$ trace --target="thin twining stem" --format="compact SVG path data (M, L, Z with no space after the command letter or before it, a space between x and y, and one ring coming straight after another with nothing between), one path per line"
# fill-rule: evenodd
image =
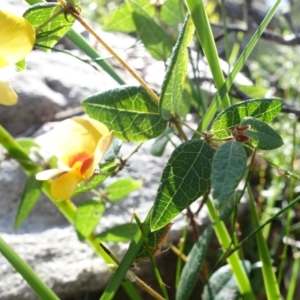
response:
M101 44L130 74L136 79L147 92L155 102L159 103L159 97L135 71L121 58L120 57L108 44L101 38L99 36L80 16L78 11L74 8L73 7L69 7L68 9L67 7L67 12L71 13L77 21L81 23L90 34Z

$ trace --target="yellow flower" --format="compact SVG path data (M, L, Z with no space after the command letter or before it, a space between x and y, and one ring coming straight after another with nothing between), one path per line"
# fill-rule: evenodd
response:
M97 121L80 117L75 117L62 122L52 133L54 137L52 143L51 148L58 158L61 164L60 168L47 170L41 172L36 175L36 180L47 180L51 178L56 177L53 181L51 187L51 192L54 197L61 200L65 200L71 197L74 193L79 183L89 179L93 175L95 170L106 152L110 146L114 136L114 131L109 132L108 128L103 124Z
M1 71L5 71L5 67L12 65L20 61L32 50L35 40L35 29L27 20L23 18L2 10L0 10L0 67ZM12 105L16 103L18 99L17 95L8 83L4 81L0 80L0 104L7 105Z

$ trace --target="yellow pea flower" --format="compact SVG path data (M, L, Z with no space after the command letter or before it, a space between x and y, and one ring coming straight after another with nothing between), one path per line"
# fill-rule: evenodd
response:
M53 138L51 147L61 164L60 168L47 170L41 172L35 175L37 180L47 180L55 177L51 186L51 192L54 197L61 200L65 200L71 197L74 193L79 183L87 180L91 177L106 152L111 145L114 135L113 131L109 132L108 128L103 124L95 120L79 117L75 117L64 121L52 132Z
M23 59L32 49L35 41L35 29L26 19L2 10L0 10L0 73L5 72L7 67L16 63ZM17 95L12 88L6 81L0 80L0 104L7 105L14 105L18 99Z

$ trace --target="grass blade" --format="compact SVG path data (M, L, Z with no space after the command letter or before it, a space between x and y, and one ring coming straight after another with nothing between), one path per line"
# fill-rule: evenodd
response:
M56 300L60 300L55 294L40 278L26 262L3 240L0 235L0 252L26 281L29 285L34 291L41 299Z
M205 10L204 5L202 0L187 0L186 2L196 29L197 34L211 70L217 89L220 90L224 83L224 78L222 70L219 62L219 58L214 38L208 18ZM225 108L230 106L230 99L227 93L224 93L223 106Z
M265 288L267 296L269 300L281 299L279 288L276 277L273 270L272 265L271 259L269 253L268 247L264 238L261 229L256 234L257 243L259 254L262 264L262 270ZM253 221L256 228L260 227L260 223L256 209L254 198L249 184L248 183L247 188L250 199L250 204Z
M235 278L240 292L246 300L255 300L256 298L254 294L246 272L239 257L237 252L230 252L230 256L227 257L227 261L233 271L234 276ZM227 229L224 223L220 220L211 200L208 198L206 202L209 213L211 221L215 222L214 227L217 237L222 248L226 251L231 251L233 248L232 241Z
M223 86L219 88L217 85L218 92L209 108L208 108L199 125L197 131L205 131L208 127L221 103L221 99L225 96L226 97L228 91L234 80L236 76L241 70L258 41L261 35L274 15L281 1L282 0L277 0L273 7L272 7L251 39L243 52L240 56L233 69L226 80ZM195 134L193 138L199 138Z

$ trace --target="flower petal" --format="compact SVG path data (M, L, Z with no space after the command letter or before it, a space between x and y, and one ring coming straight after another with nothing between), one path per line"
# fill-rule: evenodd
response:
M26 19L2 10L0 10L0 35L1 39L0 46L0 68L10 64L16 63L23 59L32 49L35 41L35 29Z
M114 136L114 131L111 131L111 132L103 136L99 141L95 150L94 159L94 163L93 172L97 166L101 161L106 152L109 148L113 140Z
M72 197L77 187L78 183L79 183L83 180L82 176L80 176L78 171L76 170L71 170L71 171L63 173L55 179L54 180L51 186L51 192L53 196L57 199L62 200L66 200Z
M67 171L60 169L50 169L48 170L47 170L40 172L36 174L36 179L39 180L48 180L52 178L65 172Z
M58 158L60 158L67 166L69 161L69 157L76 155L79 153L85 153L88 155L93 157L97 144L101 137L105 135L109 132L108 128L103 124L97 121L80 117L76 117L63 121L53 132L54 137L52 140L51 147Z
M8 106L16 104L18 100L18 97L14 90L12 88L9 83L2 81L0 81L0 104L6 105Z

